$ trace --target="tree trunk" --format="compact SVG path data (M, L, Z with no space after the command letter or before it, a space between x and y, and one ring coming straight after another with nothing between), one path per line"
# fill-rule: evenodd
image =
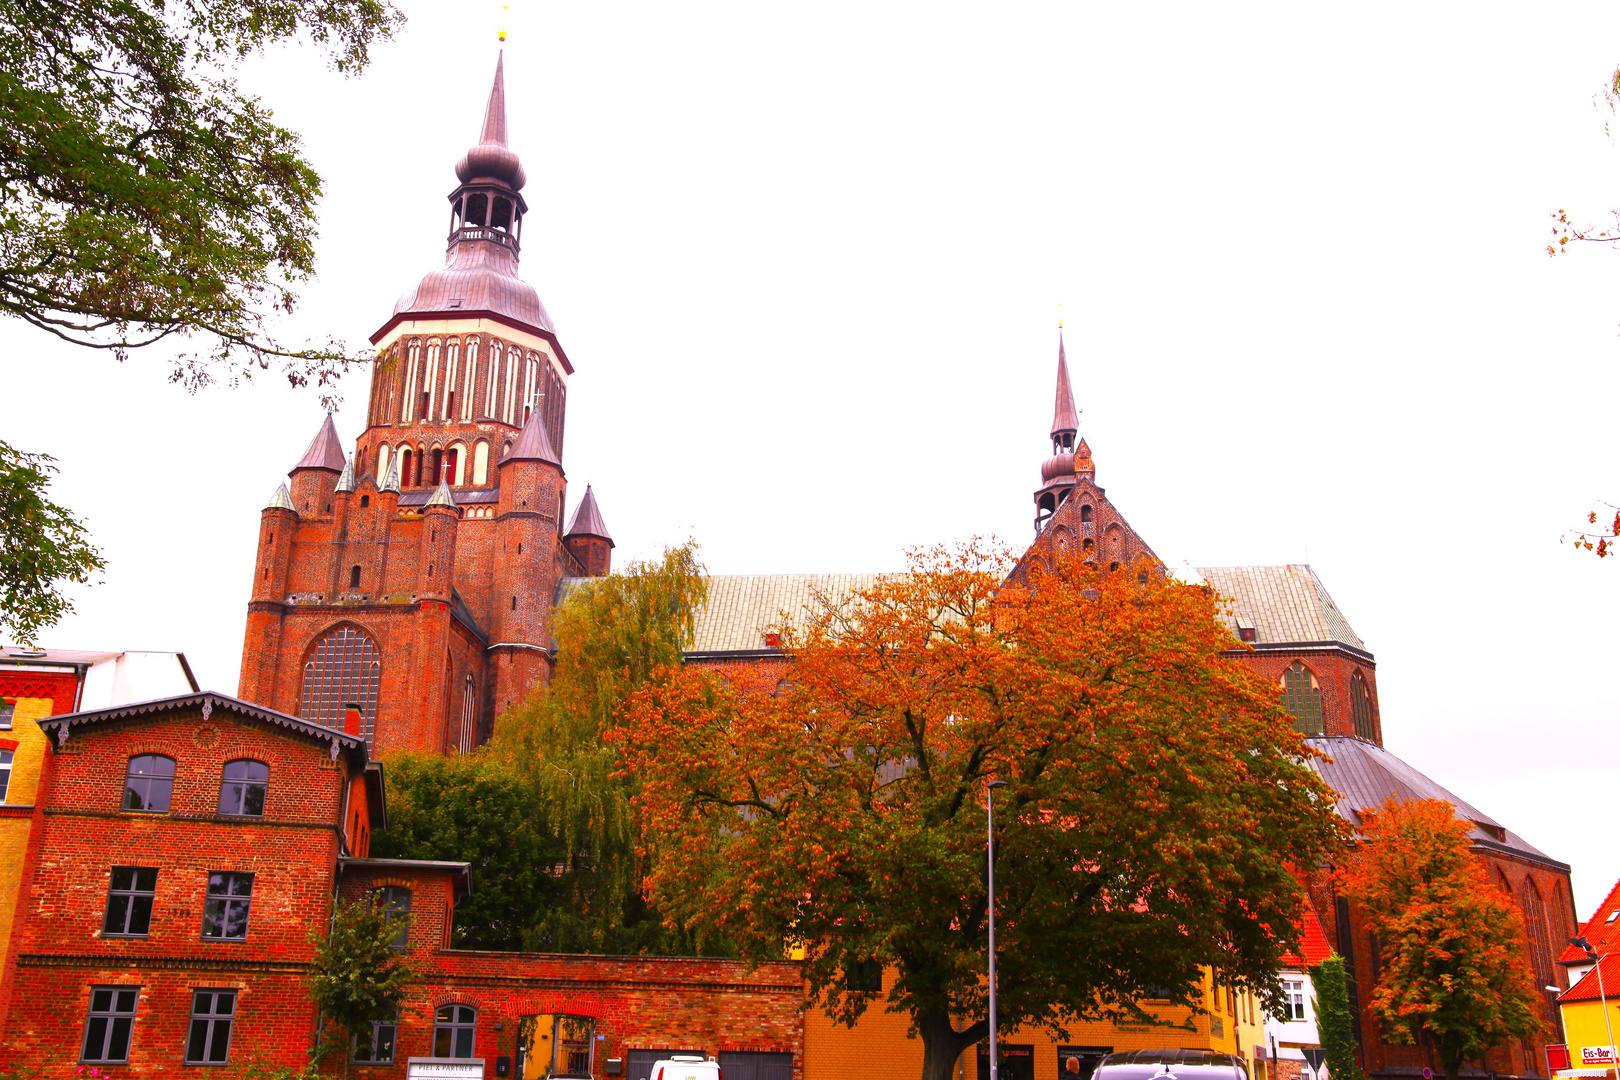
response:
M1463 1053L1460 1049L1454 1050L1443 1041L1440 1047L1440 1054L1445 1080L1459 1080L1461 1068L1463 1061Z
M917 1027L923 1043L924 1054L921 1080L954 1080L955 1065L962 1051L985 1038L988 1030L987 1020L977 1021L959 1032L954 1028L949 1013L943 1010L926 1010L916 1016ZM976 1074L969 1080L976 1080Z

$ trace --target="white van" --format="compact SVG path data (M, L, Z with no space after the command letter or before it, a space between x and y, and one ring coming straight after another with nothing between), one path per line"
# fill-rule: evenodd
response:
M670 1058L654 1062L648 1080L723 1080L722 1072L717 1062L697 1056L685 1055L675 1055Z

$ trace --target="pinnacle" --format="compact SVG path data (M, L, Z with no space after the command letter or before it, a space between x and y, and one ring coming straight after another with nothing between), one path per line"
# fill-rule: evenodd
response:
M1075 404L1063 340L1060 331L1060 341L1054 419L1051 434L1055 441L1062 434L1075 434L1078 429L1078 411Z
M603 520L591 486L588 483L586 492L575 512L564 537L583 536L594 537L607 540L610 546L615 546Z
M531 412L518 439L499 464L503 466L518 461L539 461L560 467L560 458L551 445L540 409L535 408Z
M328 413L323 424L303 456L291 471L296 472L302 469L324 469L342 474L346 464L346 458L332 419L332 414Z
M341 475L334 490L339 493L351 493L357 488L352 455L347 460Z

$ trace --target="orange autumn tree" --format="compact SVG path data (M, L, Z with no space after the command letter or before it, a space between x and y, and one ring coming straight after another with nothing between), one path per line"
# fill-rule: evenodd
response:
M1479 1060L1509 1038L1528 1038L1543 1031L1543 1000L1535 989L1526 960L1522 916L1506 895L1492 885L1483 865L1470 851L1467 822L1458 819L1451 804L1439 800L1400 802L1390 798L1377 812L1363 814L1362 839L1340 877L1345 892L1360 906L1380 943L1380 974L1369 1005L1393 1039L1410 1044L1426 1039L1437 1046L1446 1080L1457 1080L1463 1062Z
M1313 865L1332 850L1339 834L1331 794L1304 762L1309 752L1279 706L1277 686L1222 654L1236 646L1207 591L1178 584L1158 571L1105 573L1077 560L1032 567L1025 587L1004 585L1009 560L973 545L912 556L912 568L842 602L826 599L804 630L781 629L789 663L720 670L694 666L666 670L631 700L615 731L625 768L639 778L646 836L659 838L648 889L665 915L725 937L751 958L781 957L786 942L802 943L811 996L836 1020L851 1024L874 999L908 1015L924 1049L923 1080L947 1080L961 1051L986 1037L985 785L994 778L1008 783L997 799L998 1014L1005 1025L1065 1024L1080 1018L1153 1021L1136 1003L1148 996L1201 1006L1203 965L1215 968L1224 983L1257 990L1279 1006L1274 975L1293 938L1302 893L1289 867ZM899 972L878 991L859 972L874 960Z

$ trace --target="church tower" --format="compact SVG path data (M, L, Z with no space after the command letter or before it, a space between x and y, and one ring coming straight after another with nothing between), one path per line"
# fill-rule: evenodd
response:
M593 494L575 510L593 523L588 537L563 537L566 481L562 460L570 363L535 289L518 276L527 181L520 159L507 144L504 57L497 64L479 138L455 166L446 261L402 297L377 333L366 427L349 459L330 417L263 512L239 692L242 698L336 727L347 709L359 709L372 750L467 751L488 738L496 717L551 674L551 605L561 577L606 575L611 545Z

